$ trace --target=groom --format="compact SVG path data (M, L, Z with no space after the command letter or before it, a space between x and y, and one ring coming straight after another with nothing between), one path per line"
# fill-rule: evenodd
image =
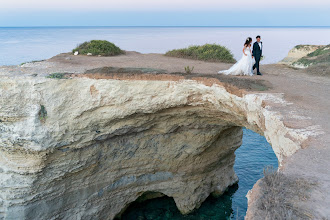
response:
M256 67L257 69L257 75L262 75L259 70L259 64L262 54L262 49L263 45L262 47L261 37L259 35L256 37L256 41L253 45L253 47L252 56L255 57L255 61L256 61L253 67L253 71Z

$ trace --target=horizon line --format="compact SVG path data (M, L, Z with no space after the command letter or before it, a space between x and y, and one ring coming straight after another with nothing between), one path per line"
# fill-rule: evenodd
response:
M209 26L205 25L196 25L198 26L190 25L184 25L180 26L180 25L176 26L170 25L122 25L113 25L109 26L99 25L101 26L95 25L90 25L86 26L82 25L71 25L65 26L61 25L57 26L54 25L50 26L46 26L42 25L44 26L0 26L0 28L69 28L80 27L84 28L93 27L109 27L116 28L120 27L137 28L146 28L151 27L149 28L158 27L158 28L165 27L173 28L192 27L211 27L232 28L316 28L330 28L330 26L314 25L310 25L304 26L300 25L280 26L282 25L276 26L270 26L266 25L256 26L249 26L231 25L233 26L227 25L229 26L223 25L218 26L212 25Z

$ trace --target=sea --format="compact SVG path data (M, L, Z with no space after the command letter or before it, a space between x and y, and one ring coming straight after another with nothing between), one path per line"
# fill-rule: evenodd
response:
M208 43L213 44L213 43L220 44L227 47L233 54L236 59L240 59L242 54L243 45L247 37L252 37L253 41L257 35L260 35L263 43L263 54L265 58L262 62L262 64L276 63L285 57L290 49L299 44L309 44L322 45L329 44L330 34L330 27L221 27L10 27L0 28L0 65L18 65L24 62L47 59L60 53L69 52L79 44L83 42L95 39L106 40L114 43L122 49L130 51L137 51L143 53L164 53L169 50Z
M244 42L247 37L254 37L260 34L263 44L263 54L265 58L261 64L276 63L284 58L292 47L301 44L326 45L330 43L330 27L4 27L0 28L0 65L19 65L26 62L48 59L60 53L68 52L81 43L92 39L107 40L114 43L122 49L129 51L137 51L141 53L164 53L169 50L187 47L193 45L201 45L206 43L223 45L231 51L236 59L240 59ZM195 220L204 219L212 220L233 219L244 219L247 208L247 201L246 194L251 189L258 179L263 178L263 169L267 166L278 167L278 161L271 147L264 137L250 130L244 128L243 143L241 147L235 151L236 159L234 168L240 182L228 188L227 192L221 197L215 198L211 196L203 203L201 207L190 214L184 216L179 213L172 198L165 197L151 200L140 203L133 203L123 215L122 219L191 219Z

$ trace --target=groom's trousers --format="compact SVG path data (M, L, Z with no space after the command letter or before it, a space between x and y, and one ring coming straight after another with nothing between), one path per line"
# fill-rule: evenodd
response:
M253 69L257 68L257 73L260 73L259 68L260 57L255 57L255 61L256 61L253 67Z

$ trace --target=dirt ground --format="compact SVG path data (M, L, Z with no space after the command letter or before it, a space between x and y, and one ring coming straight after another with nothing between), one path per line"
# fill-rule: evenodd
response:
M304 70L297 70L280 64L261 65L262 76L220 76L216 73L221 70L227 69L233 64L216 63L168 57L161 54L142 54L135 52L127 52L126 54L114 57L103 57L75 56L68 54L61 54L46 61L26 64L21 67L15 66L0 67L0 75L11 75L32 74L45 75L56 72L66 72L79 74L91 69L105 67L114 67L125 68L129 67L140 68L153 68L165 73L173 73L184 72L184 66L194 67L193 73L188 76L184 74L175 75L178 77L190 78L197 77L204 77L213 78L220 82L228 83L250 92L280 93L284 95L285 100L291 104L286 108L273 106L274 108L284 116L283 120L286 125L296 129L303 129L310 128L318 131L321 135L310 139L307 145L292 156L286 159L282 169L283 173L302 177L309 180L315 181L319 184L312 190L310 199L304 204L316 213L315 219L322 219L317 213L324 217L330 219L330 114L330 77L325 77L309 74ZM292 117L292 115L299 115L300 117Z

